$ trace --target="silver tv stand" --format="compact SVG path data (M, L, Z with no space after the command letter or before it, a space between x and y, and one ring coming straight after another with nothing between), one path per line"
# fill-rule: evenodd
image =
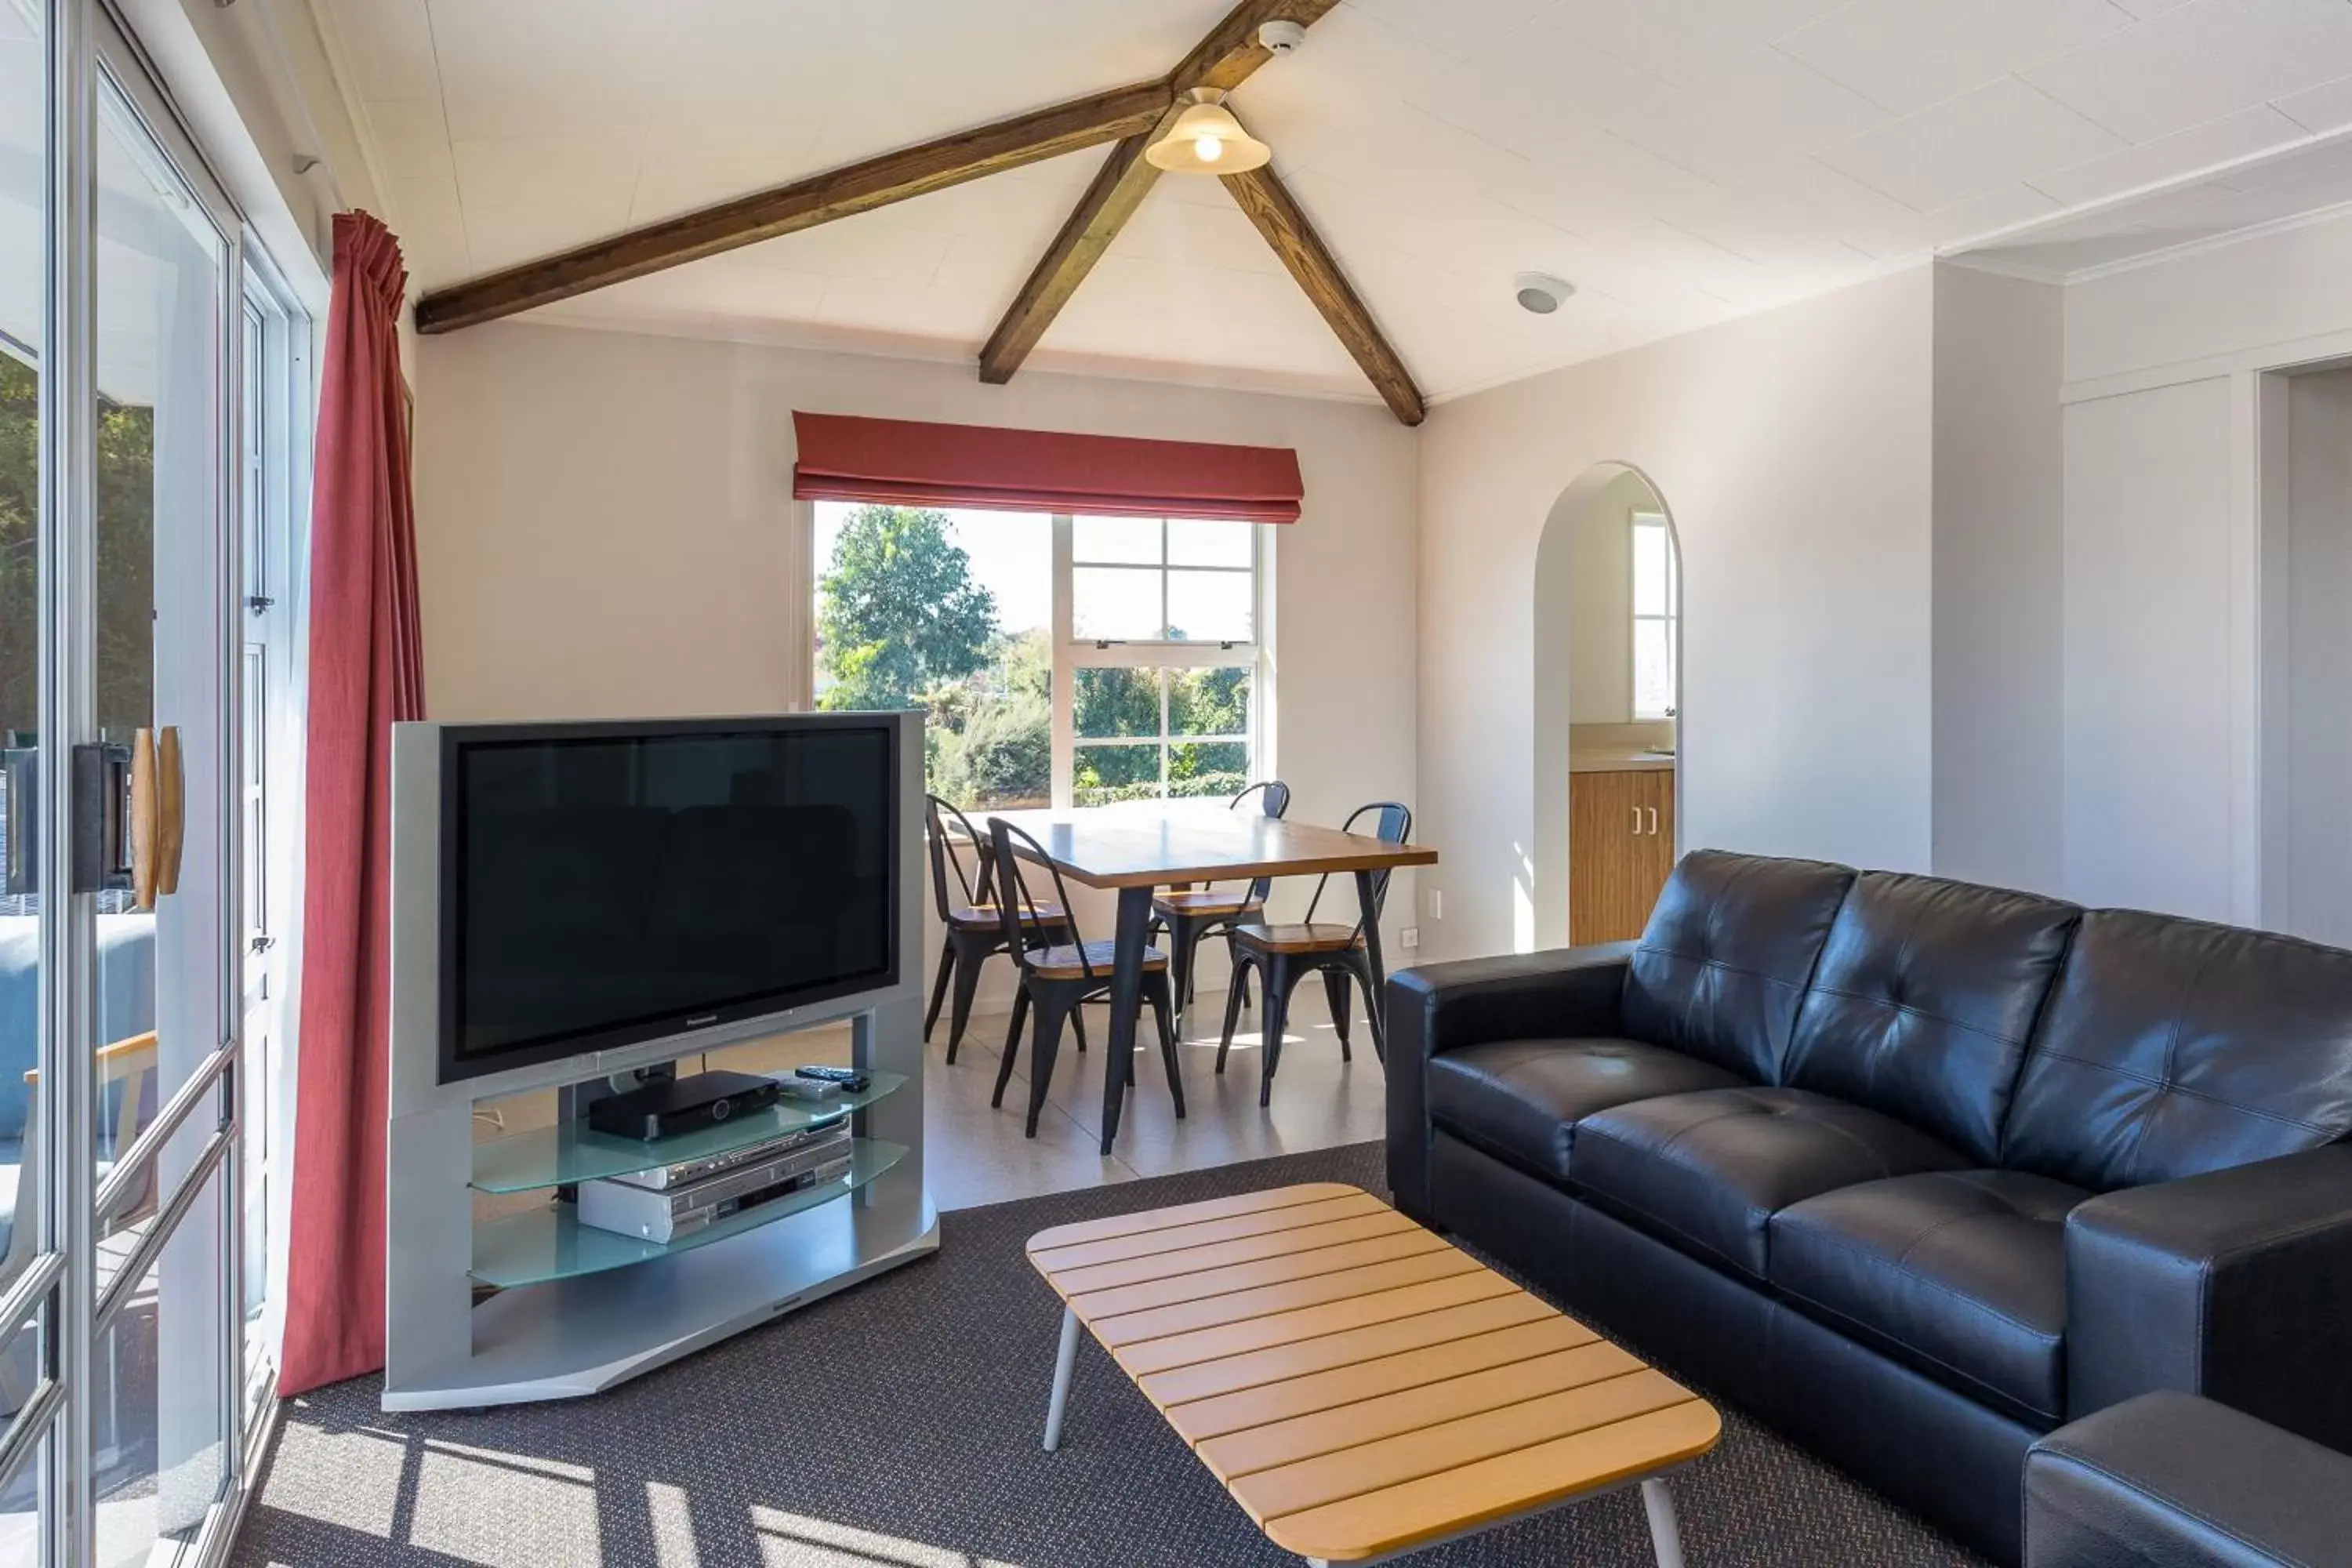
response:
M443 1085L436 1080L439 725L395 726L391 1112L388 1135L385 1411L460 1408L582 1396L601 1391L937 1249L940 1228L924 1174L921 997L916 956L902 956L898 984L848 998L627 1047ZM851 1024L854 1066L905 1083L852 1113L852 1134L896 1163L835 1194L719 1239L584 1273L565 1235L551 1235L541 1280L503 1289L478 1305L474 1113L477 1103L535 1089L553 1089L729 1046L845 1020ZM920 715L906 714L900 740L900 954L920 955L921 853L918 804L922 799Z

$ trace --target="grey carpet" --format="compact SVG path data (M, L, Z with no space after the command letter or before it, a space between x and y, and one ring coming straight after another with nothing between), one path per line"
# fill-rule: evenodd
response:
M1024 1262L1024 1239L1047 1226L1308 1180L1345 1180L1383 1192L1379 1145L1369 1144L947 1214L940 1254L593 1399L465 1414L383 1415L375 1378L353 1380L295 1402L233 1561L240 1568L1183 1568L1297 1564L1271 1546L1097 1346L1082 1344L1063 1451L1044 1455L1037 1443L1059 1319L1056 1300ZM1979 1568L1978 1559L1739 1415L1727 1411L1725 1442L1674 1481L1691 1568L1817 1568L1825 1564ZM1653 1563L1638 1494L1621 1491L1414 1559L1428 1568L1634 1568Z

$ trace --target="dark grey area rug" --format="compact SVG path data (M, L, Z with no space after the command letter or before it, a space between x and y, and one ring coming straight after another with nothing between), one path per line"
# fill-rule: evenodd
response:
M1193 1568L1297 1563L1271 1546L1097 1346L1082 1344L1063 1450L1046 1456L1038 1442L1060 1315L1056 1300L1024 1261L1024 1239L1048 1226L1309 1180L1346 1180L1384 1193L1379 1145L1368 1144L947 1214L940 1253L598 1397L473 1414L383 1415L375 1378L352 1380L295 1402L232 1561L240 1568ZM1979 1560L1736 1412L1726 1410L1726 1440L1673 1480L1691 1568L1979 1568ZM1638 1492L1616 1492L1415 1558L1416 1568L1646 1568L1653 1561Z

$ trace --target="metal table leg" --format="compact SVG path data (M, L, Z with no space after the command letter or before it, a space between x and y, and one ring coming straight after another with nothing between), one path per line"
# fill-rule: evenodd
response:
M1376 879L1382 873L1359 870L1356 879L1370 983L1366 1003L1368 1013L1377 1027L1384 1023L1384 967L1377 917Z
M1074 1312L1066 1308L1061 1328L1043 1445L1045 1451L1053 1452L1057 1449L1072 1377L1080 1324Z
M1684 1560L1675 1512L1666 1484L1663 1479L1654 1478L1643 1480L1641 1488L1658 1568L1684 1568Z
M1105 1064L1105 1088L1100 1151L1105 1157L1110 1154L1124 1101L1124 1090L1134 1071L1132 1056L1141 997L1142 958L1154 890L1149 886L1119 889L1116 924L1116 945L1110 998L1112 1015L1108 1052Z

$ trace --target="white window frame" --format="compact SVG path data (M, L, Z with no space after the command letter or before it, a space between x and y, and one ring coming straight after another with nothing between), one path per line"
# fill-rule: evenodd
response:
M1654 722L1676 718L1675 694L1679 689L1679 638L1680 598L1679 565L1670 522L1664 512L1635 510L1630 514L1629 526L1637 535L1642 530L1654 528L1662 538L1665 568L1665 610L1662 613L1643 613L1633 596L1639 549L1629 550L1629 599L1634 605L1631 625L1629 712L1634 722ZM1662 626L1668 664L1668 702L1661 710L1650 711L1642 708L1640 669L1642 628L1646 623Z
M1077 670L1091 668L1171 669L1246 668L1251 677L1249 733L1241 736L1168 737L1166 685L1162 682L1160 734L1118 741L1089 741L1087 744L1171 744L1178 741L1240 742L1248 745L1252 780L1276 777L1274 758L1273 572L1276 555L1273 525L1234 521L1251 532L1252 560L1249 566L1181 568L1248 574L1252 578L1253 636L1249 640L1079 639L1074 630L1075 516L1069 513L1052 513L1051 667L1052 724L1049 790L1053 809L1068 810L1075 805L1075 700ZM785 605L791 664L785 674L799 708L814 707L815 677L814 603L824 563L815 558L816 501L801 501L787 568L798 586ZM1163 528L1161 563L1108 563L1162 574L1161 626L1167 626L1166 533Z
M1167 681L1160 682L1160 731L1154 736L1088 739L1086 746L1153 746L1160 751L1161 800L1168 798L1168 749L1178 743L1244 743L1248 747L1252 778L1271 776L1266 715L1271 670L1264 635L1268 600L1266 566L1270 553L1267 525L1238 522L1230 525L1251 529L1252 558L1249 565L1179 568L1249 575L1252 584L1252 637L1244 640L1190 639L1083 639L1075 633L1075 572L1077 567L1158 572L1160 577L1160 626L1168 626L1168 532L1163 517L1160 563L1080 563L1076 560L1074 516L1054 515L1054 647L1052 799L1056 811L1074 808L1076 758L1080 742L1075 732L1075 699L1078 670L1088 668L1145 668L1156 670L1245 668L1251 676L1249 732L1239 735L1196 736L1170 734Z

